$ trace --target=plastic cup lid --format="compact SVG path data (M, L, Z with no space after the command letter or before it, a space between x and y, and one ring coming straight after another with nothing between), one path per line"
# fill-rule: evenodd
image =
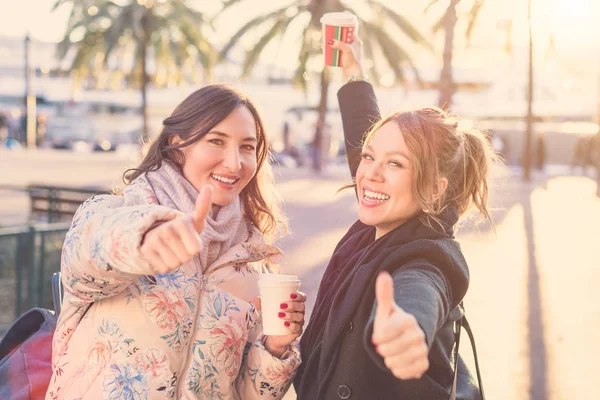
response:
M261 274L259 280L264 281L272 281L276 282L289 281L299 281L298 277L294 275L270 274Z
M327 13L322 16L320 20L322 24L337 26L354 26L358 24L358 20L356 16L349 12L333 12L331 13Z

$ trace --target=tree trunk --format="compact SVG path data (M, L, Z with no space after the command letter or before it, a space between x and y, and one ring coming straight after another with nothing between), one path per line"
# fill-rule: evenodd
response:
M148 123L147 94L148 79L147 68L147 61L148 39L149 34L146 21L146 15L142 19L142 36L141 51L141 68L142 66L141 76L142 114L143 121L142 136L143 143L148 143L150 135Z
M593 153L594 157L594 162L596 169L596 180L597 188L596 195L600 198L600 128L596 133L594 141L594 149ZM598 82L598 91L596 121L597 125L600 127L600 71L599 69Z
M324 136L327 112L327 103L328 95L329 79L327 67L324 67L321 76L321 82L320 101L318 109L318 118L315 130L315 134L313 142L313 170L316 172L320 172L323 164L325 152L324 146Z
M534 86L533 61L533 44L531 18L531 6L532 0L529 0L528 5L528 19L529 41L529 69L528 93L527 97L528 103L528 108L526 120L526 133L523 158L524 178L525 181L529 181L531 169L532 153L533 131L534 117L532 108L533 104Z
M443 58L443 67L441 73L439 84L439 95L438 106L445 110L449 110L451 106L453 96L455 89L452 73L453 45L455 28L457 21L456 7L460 0L451 0L445 15L444 20L445 40Z

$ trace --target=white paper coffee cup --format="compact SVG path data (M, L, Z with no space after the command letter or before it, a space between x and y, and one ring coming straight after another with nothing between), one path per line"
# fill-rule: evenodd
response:
M263 333L266 335L288 335L293 333L290 327L284 325L285 321L279 317L279 312L286 312L280 308L282 303L287 303L291 301L290 295L297 292L300 287L300 281L297 276L291 275L269 274L261 274L258 283L261 299L263 322Z

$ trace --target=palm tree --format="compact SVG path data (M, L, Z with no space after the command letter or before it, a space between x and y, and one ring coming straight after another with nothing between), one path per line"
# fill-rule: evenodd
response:
M125 53L133 48L134 60L133 75L141 90L143 122L142 140L146 141L149 135L147 108L147 90L149 82L148 66L151 54L157 66L180 67L192 60L198 59L207 72L214 62L214 50L203 33L203 27L207 24L202 13L190 8L184 0L129 0L118 2L107 0L56 0L53 10L65 4L72 4L72 9L64 37L57 47L57 57L62 60L73 51L74 55L70 67L71 72L81 73L91 69L106 68L111 59Z
M438 106L446 110L450 108L455 90L455 85L452 74L452 67L455 27L458 19L456 7L462 0L451 0L443 15L433 27L434 33L442 29L445 31L445 38L443 58L443 65L440 77L439 86L439 95ZM469 22L465 34L468 42L470 40L472 32L476 24L479 14L484 3L484 0L475 0L468 14ZM440 3L441 0L432 0L425 9L425 13L434 5Z
M392 71L395 83L406 83L405 69L406 65L412 69L417 81L421 82L418 72L406 51L400 46L387 26L393 26L401 31L404 36L414 43L431 48L426 40L408 20L377 0L363 0L364 4L370 7L376 17L366 20L350 6L354 1L344 5L344 0L292 0L290 3L266 14L260 15L250 20L238 30L224 46L221 51L221 59L225 59L232 48L239 44L239 40L247 33L256 30L266 30L251 49L247 51L242 66L242 78L247 77L252 71L265 47L275 39L283 40L290 26L296 21L301 25L300 47L297 67L294 78L294 84L306 91L310 59L321 54L321 18L325 13L347 11L353 12L359 19L361 37L365 44L365 55L369 60L381 56ZM318 109L318 118L313 142L314 150L313 169L319 171L321 167L321 150L327 110L327 97L330 79L328 69L324 67L320 74L320 99ZM381 72L374 62L370 72L375 83L380 83ZM219 17L234 5L244 0L230 0L225 2ZM257 1L257 5L263 4Z
M528 24L529 46L529 58L528 81L528 108L526 120L526 133L523 159L524 175L523 177L525 181L530 181L530 173L532 161L533 129L534 120L533 109L534 84L533 59L533 44L531 10L532 12L532 1L528 0Z

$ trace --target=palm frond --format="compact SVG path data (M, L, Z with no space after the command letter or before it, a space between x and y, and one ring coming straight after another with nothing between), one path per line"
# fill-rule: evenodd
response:
M373 62L373 66L368 73L375 84L379 85L381 81L379 70L375 61L375 53L374 51L376 43L374 34L369 31L369 25L363 22L359 22L363 29L361 36L366 45L362 47L365 52L363 60L365 56Z
M223 1L222 10L224 10L233 6L238 3L245 0L225 0Z
M111 54L116 47L119 43L122 37L126 36L127 25L130 20L130 16L127 12L123 12L114 20L111 25L104 34L105 46L105 63L107 63Z
M303 30L301 38L302 38L300 49L299 59L293 80L294 85L300 87L306 94L307 86L306 74L307 72L307 63L311 55L312 45L312 38L310 37L312 28L309 22Z
M283 14L285 16L285 9L279 9L268 14L259 16L251 20L247 23L234 34L225 45L220 52L219 57L222 60L226 58L230 50L239 42L240 38L252 29L264 23L265 22L278 17Z
M416 27L410 23L410 21L403 16L386 6L378 2L372 3L381 10L379 14L382 14L395 23L395 24L402 32L405 35L412 41L418 44L423 46L432 51L433 51L433 47L430 42L426 39Z
M431 7L438 3L439 3L440 0L431 0L426 7L425 6L424 12L427 13Z
M72 45L72 43L70 40L69 36L65 36L57 45L56 47L55 56L58 60L63 61L66 56L68 52Z
M467 28L465 34L468 44L470 44L470 41L474 27L475 27L478 20L479 15L484 4L484 0L476 0L473 5L469 12L469 20Z
M172 40L170 40L167 44L166 50L162 58L157 57L157 65L162 61L162 62L167 68L172 65L179 66L183 65L190 55L186 47L183 43Z
M71 0L56 0L51 9L51 12L55 11L58 8L64 4L71 2L73 1Z
M183 20L187 21L189 19L191 23L193 23L199 26L210 23L206 19L204 14L197 10L191 8L182 2L171 2L172 10L171 16L172 16L174 20Z
M433 26L432 29L432 31L434 34L439 32L444 26L444 24L448 14L448 9Z
M75 46L76 50L75 56L71 64L70 70L80 70L83 68L88 66L92 59L98 51L100 46L99 47L98 39L101 35L96 31L86 33L83 38L79 41L73 44Z
M190 45L192 45L196 50L200 61L204 68L208 70L213 66L217 57L215 51L213 47L203 35L195 34L189 27L185 26L180 28L180 30Z
M394 73L397 82L404 84L406 80L402 67L402 63L407 62L412 65L412 61L408 55L387 32L377 25L368 23L368 28L376 39L382 51L384 57Z
M246 55L244 63L243 62L242 78L246 78L250 73L256 64L260 55L268 43L277 36L282 33L287 25L287 18L279 18L266 33L261 37L253 48Z

